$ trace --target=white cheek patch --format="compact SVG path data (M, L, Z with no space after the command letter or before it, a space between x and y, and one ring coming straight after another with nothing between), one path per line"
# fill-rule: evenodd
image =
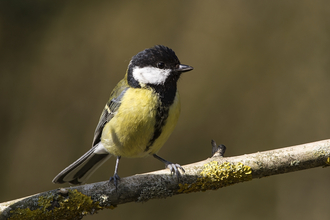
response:
M146 84L156 84L154 85L164 84L167 78L170 74L171 70L169 69L161 69L154 67L134 67L133 70L132 74L135 80L136 80L141 83Z

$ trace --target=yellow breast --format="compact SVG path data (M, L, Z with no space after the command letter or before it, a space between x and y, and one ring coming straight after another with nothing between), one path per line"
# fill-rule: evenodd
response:
M172 132L177 122L180 112L180 101L178 91L176 95L174 102L169 109L168 117L164 126L163 126L161 135L155 140L152 146L150 146L148 151L145 150L151 138L153 137L156 121L155 121L159 99L157 95L150 89L137 89L129 88L123 98L117 113L104 127L101 140L107 150L112 154L116 156L131 157L142 157L146 155L156 153L164 144Z

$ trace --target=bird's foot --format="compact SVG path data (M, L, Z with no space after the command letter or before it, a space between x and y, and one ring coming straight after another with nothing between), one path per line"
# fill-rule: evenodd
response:
M162 158L155 154L153 154L153 157L159 160L164 163L166 168L170 169L172 176L175 173L177 177L178 181L179 180L181 176L180 169L184 174L185 172L185 171L179 164L175 164L168 161Z
M120 178L116 172L114 175L115 176L110 177L108 184L110 185L113 180L113 183L117 190L118 180L119 182Z
M170 169L170 171L172 175L175 174L176 174L177 178L179 179L181 176L180 169L184 174L185 172L185 171L183 167L180 166L182 165L171 163L172 162L167 162L166 164L165 162L165 167L169 169Z

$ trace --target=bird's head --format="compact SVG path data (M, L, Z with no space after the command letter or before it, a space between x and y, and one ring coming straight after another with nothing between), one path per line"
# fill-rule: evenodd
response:
M168 84L175 84L180 77L181 73L189 71L193 69L193 67L187 65L181 64L178 58L173 50L165 46L158 45L140 52L132 58L128 67L127 80L129 85L133 87L139 87L144 85L155 86L165 86Z

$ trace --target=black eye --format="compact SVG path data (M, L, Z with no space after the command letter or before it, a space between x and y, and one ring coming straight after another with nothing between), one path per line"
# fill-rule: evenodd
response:
M165 64L163 62L159 62L158 64L157 62L157 67L161 69L165 68Z

